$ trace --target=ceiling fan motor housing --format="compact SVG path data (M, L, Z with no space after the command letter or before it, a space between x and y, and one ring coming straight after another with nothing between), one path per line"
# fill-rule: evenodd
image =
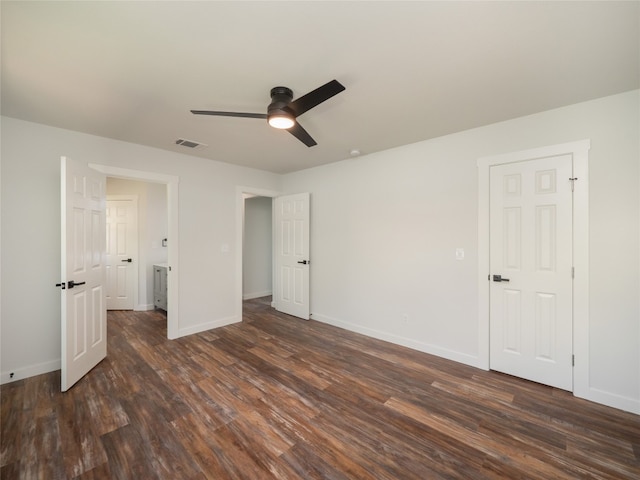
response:
M270 96L271 94L272 101L268 107L268 116L279 114L280 115L293 116L291 111L285 108L293 100L293 94L292 90L286 87L279 86L271 89Z

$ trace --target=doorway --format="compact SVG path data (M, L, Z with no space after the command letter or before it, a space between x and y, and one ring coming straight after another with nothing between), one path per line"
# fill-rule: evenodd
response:
M273 294L278 296L270 305L279 311L308 320L310 316L309 277L309 226L310 222L309 207L310 193L283 196L278 192L246 187L236 187L236 221L236 259L240 269L237 279L236 288L237 294L236 313L237 321L243 321L243 279L244 261L243 248L245 220L245 199L249 196L269 197L273 202L272 259L272 278ZM282 261L283 256L294 263L293 268ZM288 309L293 306L293 310Z
M107 293L114 293L107 300L108 309L150 310L154 308L153 288L154 282L154 265L167 263L167 243L162 241L168 238L167 194L166 186L162 184L119 178L107 177L107 205L113 205L114 209L108 209L107 219L108 223L107 260L113 257L111 273L108 277ZM119 301L125 296L126 286L134 296L130 302ZM126 274L131 274L131 279L128 283L124 278ZM118 217L109 221L110 214Z
M98 164L89 164L91 168L103 173L109 178L138 181L144 183L153 184L166 192L166 210L167 236L160 239L152 239L153 243L159 241L161 246L165 239L167 264L169 272L167 280L167 300L168 304L167 315L167 337L174 340L180 336L179 325L179 255L179 210L178 206L179 178L175 176L129 169ZM148 284L152 293L152 276Z
M243 300L247 300L269 296L273 294L273 200L269 197L245 194L244 207L243 262L243 285L242 296Z
M236 315L237 321L242 321L243 317L243 303L245 295L245 263L251 261L250 257L245 258L245 203L247 199L258 198L264 198L256 203L263 203L260 223L264 222L267 208L265 204L270 202L273 209L273 199L281 194L275 191L243 186L238 186L236 189L236 242L235 246L236 258L236 264L239 265L239 271L236 277ZM261 253L263 268L259 271L263 278L262 285L267 284L264 280L264 275L270 275L264 259L264 253ZM255 287L247 288L247 295L258 294L261 287ZM271 283L271 290L273 293L273 254L271 251ZM273 231L271 231L271 243L273 252ZM261 236L265 235L263 226ZM271 216L273 219L273 212L271 209ZM254 227L253 222L250 228ZM253 292L248 291L256 289Z

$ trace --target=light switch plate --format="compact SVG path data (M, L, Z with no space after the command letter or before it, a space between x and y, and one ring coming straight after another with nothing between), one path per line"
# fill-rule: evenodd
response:
M457 260L463 260L464 258L465 253L463 248L456 248L455 254Z

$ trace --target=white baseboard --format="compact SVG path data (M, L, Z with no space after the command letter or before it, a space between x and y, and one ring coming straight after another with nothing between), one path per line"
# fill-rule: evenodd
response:
M312 319L374 338L410 348L477 368L482 368L482 362L476 357L400 336L380 331L313 312ZM635 414L640 415L640 399L626 397L590 387L587 391L573 393L578 397ZM58 370L61 368L61 359L50 361L6 371L0 372L0 384L5 384ZM190 335L236 323L242 321L237 316L234 316L200 324L179 330L179 337ZM154 309L152 304L149 309Z
M154 310L155 307L154 304L139 304L141 305L137 305L134 309L134 311L149 311Z
M216 320L209 322L203 323L185 328L179 330L177 338L198 333L209 330L241 322L241 318L235 316L225 318Z
M319 314L313 313L312 319L358 333L440 357L485 370L481 359L470 355L450 350L437 346L392 334L372 329L355 324ZM575 396L586 400L635 414L640 414L640 400L615 394L594 388L590 388L583 392L574 391Z
M259 298L272 295L272 291L271 290L267 291L250 293L244 293L243 296L243 300L248 300L256 298Z
M482 361L477 357L437 346L386 332L380 331L320 314L313 313L311 318L318 321L339 327L354 332L402 346L464 364L477 368L482 368Z
M0 372L0 385L47 373L61 369L61 359L51 361L29 366L19 368L7 371ZM240 322L241 320L236 316L226 318L204 323L179 330L179 337L185 336L220 327ZM150 310L154 309L152 304Z
M640 415L640 399L631 398L615 394L591 387L586 392L574 392L574 396L597 403L632 413Z
M0 373L0 384L4 384L47 373L61 369L61 360L59 359L34 365L24 367Z

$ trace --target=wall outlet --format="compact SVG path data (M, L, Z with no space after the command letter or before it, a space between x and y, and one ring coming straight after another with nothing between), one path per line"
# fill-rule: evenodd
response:
M403 314L402 317L402 322L405 324L409 323L408 322L408 314Z
M455 252L456 260L463 260L464 258L465 253L463 248L456 248Z

